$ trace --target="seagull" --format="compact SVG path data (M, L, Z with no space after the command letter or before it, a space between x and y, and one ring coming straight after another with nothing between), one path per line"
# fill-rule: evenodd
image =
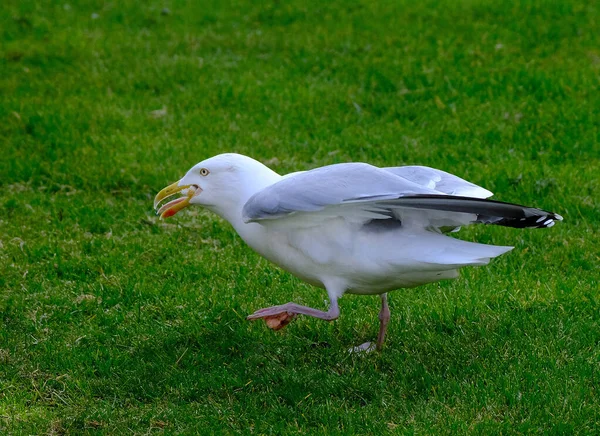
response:
M444 171L423 166L378 167L365 163L341 163L281 176L257 160L240 154L226 153L209 158L195 165L178 181L160 191L155 198L154 207L162 219L170 217L190 205L202 206L229 222L244 241L260 255L306 282L326 290L330 302L328 310L324 311L291 302L258 310L246 318L250 320L263 319L269 328L278 330L286 326L299 314L330 321L340 316L338 301L344 294L379 295L381 300L380 328L374 349L381 350L390 318L387 293L400 288L409 288L458 276L458 268L485 265L492 259L509 251L514 247L488 245L463 241L447 235L469 224L485 224L519 228L547 228L562 220L560 215L535 208L490 200L492 192ZM372 342L354 348L361 350L373 350ZM159 205L165 200L177 194L181 196Z

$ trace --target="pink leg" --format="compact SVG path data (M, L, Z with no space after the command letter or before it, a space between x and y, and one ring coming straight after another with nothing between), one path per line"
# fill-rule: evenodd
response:
M387 301L387 294L381 294L382 305L381 310L379 314L380 324L380 330L378 336L376 348L379 352L382 348L387 328L390 318L390 312L389 307Z
M252 320L263 318L270 329L278 330L284 327L288 324L299 314L310 316L324 320L331 321L338 318L339 314L339 310L337 298L332 298L329 310L326 312L308 307L299 305L292 302L277 306L261 309L248 316L247 319Z

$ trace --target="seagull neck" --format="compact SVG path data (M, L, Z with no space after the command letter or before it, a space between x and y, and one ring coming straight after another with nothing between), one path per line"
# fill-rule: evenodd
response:
M235 198L231 198L221 206L212 210L231 224L242 238L250 245L254 245L249 241L252 240L258 231L257 228L262 229L262 225L245 223L242 217L242 210L247 201L256 193L281 180L283 177L265 166L259 177L254 178L251 183L241 184L236 192Z
M242 214L243 206L252 195L246 195L248 196L235 203L229 203L229 207L221 208L209 208L222 218L229 222L238 234L244 241L249 246L263 255L263 251L261 248L265 242L265 234L266 230L260 224L254 223L247 223L243 221Z

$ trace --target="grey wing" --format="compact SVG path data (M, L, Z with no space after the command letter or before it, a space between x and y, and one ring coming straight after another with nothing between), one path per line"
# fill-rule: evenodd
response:
M290 176L253 195L243 207L243 218L245 222L258 222L264 225L276 225L282 227L310 227L334 218L343 218L348 221L364 225L373 221L386 220L396 221L404 227L435 228L458 226L474 223L494 224L513 227L549 227L562 218L558 215L535 208L465 196L451 195L438 191L395 174L387 169L381 169L367 164L354 163L328 166ZM446 188L460 185L455 179L447 178ZM464 185L470 183L457 178Z
M364 218L369 218L369 209L378 209L373 205L368 204L376 200L391 200L403 195L418 194L439 194L440 192L428 188L379 168L363 163L348 163L327 166L304 172L296 173L260 191L250 198L243 208L243 218L246 222L275 219L298 213L309 213L322 212L329 208L345 206L352 202L360 202L365 208L358 207L348 208L358 212L363 208L365 213Z
M396 175L402 177L415 183L448 195L465 196L477 198L487 198L493 195L493 193L483 188L454 175L444 171L424 166L404 166L400 167L387 167L383 169Z

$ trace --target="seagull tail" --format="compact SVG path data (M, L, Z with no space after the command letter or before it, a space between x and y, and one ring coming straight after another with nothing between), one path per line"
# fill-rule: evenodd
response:
M469 197L438 195L412 195L399 198L387 203L394 206L411 208L473 214L477 216L473 223L491 224L516 228L543 228L552 227L556 221L563 221L562 216L554 213L531 207L491 200Z

